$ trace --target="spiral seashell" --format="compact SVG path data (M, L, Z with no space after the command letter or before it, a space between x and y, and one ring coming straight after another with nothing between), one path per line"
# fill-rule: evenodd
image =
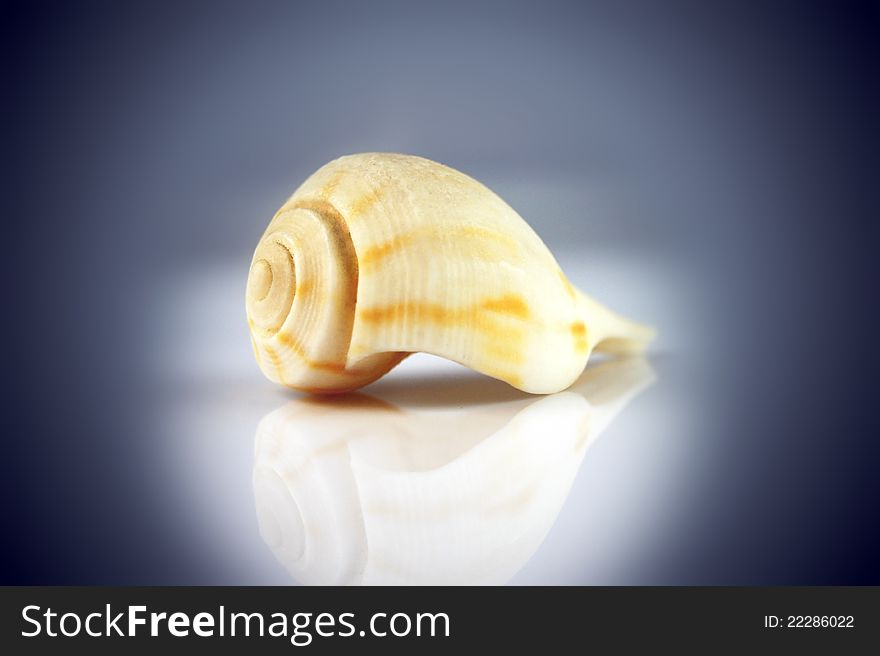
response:
M316 392L343 392L366 385L390 370L411 352L425 352L447 358L530 393L552 393L566 388L577 379L594 349L627 354L642 351L654 331L619 317L574 288L542 241L518 214L488 188L464 174L424 158L399 154L369 153L343 157L325 165L304 182L274 216L255 250L247 284L246 305L254 352L262 371L271 380L298 389Z
M358 393L333 403L316 396L292 401L263 417L256 431L253 478L255 503L261 536L281 563L299 583L343 585L414 584L503 584L514 576L541 545L564 504L587 449L629 401L654 380L653 370L643 358L613 360L588 369L571 390L538 399L528 398L467 408L434 410L397 405Z

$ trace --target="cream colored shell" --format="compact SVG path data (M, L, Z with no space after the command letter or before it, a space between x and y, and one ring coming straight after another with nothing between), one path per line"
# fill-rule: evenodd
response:
M552 393L570 386L583 370L593 348L629 354L643 349L653 331L618 317L573 288L540 238L512 208L482 184L456 170L420 157L380 152L345 156L325 165L304 182L274 216L256 249L249 274L246 306L255 355L263 372L270 380L299 389L317 392L339 392L358 388L383 375L411 352L425 352L445 357L531 393Z

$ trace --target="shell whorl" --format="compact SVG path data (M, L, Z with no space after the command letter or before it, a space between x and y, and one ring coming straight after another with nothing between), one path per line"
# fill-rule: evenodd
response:
M295 388L321 392L340 392L359 387L382 375L402 357L395 354L366 360L356 367L348 367L347 360L357 295L358 261L345 220L331 203L318 199L306 200L298 199L287 204L275 215L256 248L248 277L246 306L255 354L265 374L274 381Z

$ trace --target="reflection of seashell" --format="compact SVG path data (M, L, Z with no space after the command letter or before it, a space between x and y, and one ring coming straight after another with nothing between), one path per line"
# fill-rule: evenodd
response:
M552 393L566 388L579 377L593 348L623 354L641 351L654 331L621 318L573 288L542 241L514 210L479 182L446 166L414 156L375 153L341 157L318 170L292 195L272 219L255 251L247 284L247 311L255 355L265 375L275 382L310 391L343 391L358 388L381 376L412 352L426 352L453 360L531 393Z
M279 560L299 582L310 584L503 584L518 571L542 542L563 504L588 445L633 396L654 378L650 367L644 359L622 359L589 368L572 390L542 398L499 403L468 410L405 410L360 394L333 400L306 398L291 402L266 416L257 428L254 485L261 534Z

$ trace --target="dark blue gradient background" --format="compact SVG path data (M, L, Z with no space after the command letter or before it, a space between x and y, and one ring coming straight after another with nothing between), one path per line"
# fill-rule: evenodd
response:
M665 346L696 366L677 370L708 398L693 475L699 484L660 550L626 582L672 584L880 584L876 376L876 230L868 227L876 173L876 17L866 4L827 2L237 3L30 2L4 4L4 197L6 405L0 474L3 504L2 583L155 584L249 583L211 555L211 545L164 491L173 484L155 452L170 444L155 433L173 394L155 372L162 352L180 348L173 334L154 334L155 297L180 273L204 266L238 267L242 286L228 292L241 300L249 257L269 217L299 182L324 162L344 153L375 150L414 152L462 169L489 184L526 216L553 250L588 248L659 260L688 285L689 324ZM275 390L267 409L284 401ZM203 316L206 332L217 317Z

